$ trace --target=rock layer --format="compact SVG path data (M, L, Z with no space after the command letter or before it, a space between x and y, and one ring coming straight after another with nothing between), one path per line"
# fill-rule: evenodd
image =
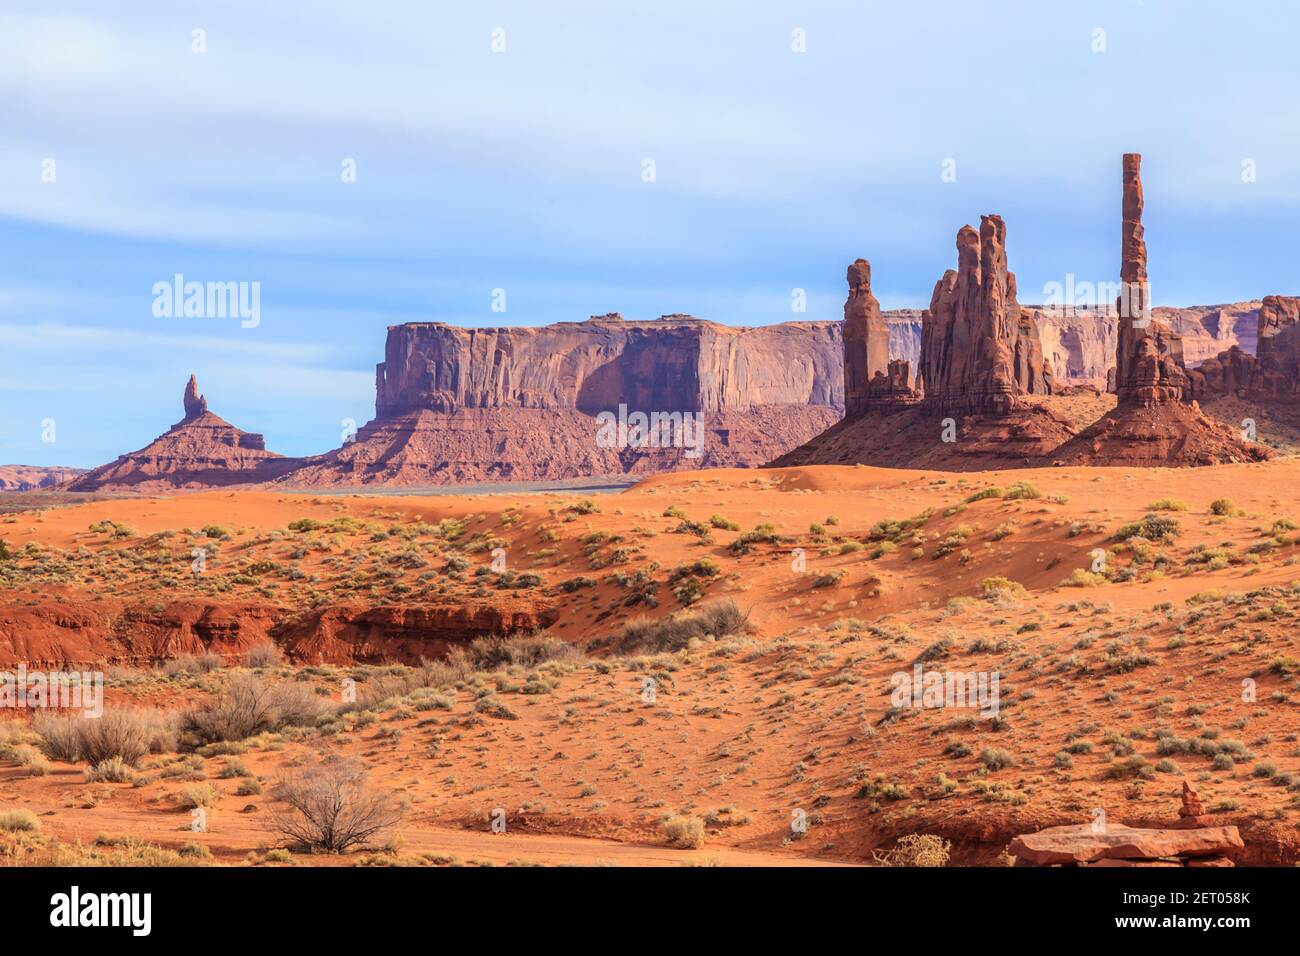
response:
M1258 313L1258 330L1256 354L1252 356L1235 345L1217 355L1189 373L1192 394L1198 399L1227 395L1267 402L1290 402L1300 395L1300 297L1269 295L1262 300Z

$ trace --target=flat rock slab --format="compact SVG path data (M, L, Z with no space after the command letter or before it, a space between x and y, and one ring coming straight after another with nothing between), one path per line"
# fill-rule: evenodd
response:
M1090 823L1052 827L1012 839L1008 853L1031 865L1046 865L1093 862L1104 859L1120 859L1157 860L1162 858L1216 856L1244 846L1236 826L1228 826L1193 829L1154 829L1132 828L1117 824L1109 824L1104 832L1094 832Z

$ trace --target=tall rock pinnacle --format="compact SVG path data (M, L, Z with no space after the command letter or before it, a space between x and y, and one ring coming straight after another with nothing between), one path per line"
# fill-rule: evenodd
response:
M869 386L877 374L887 375L889 371L889 331L878 302L871 290L871 267L867 260L859 258L847 269L849 294L844 307L844 382L846 415L854 415L866 411Z
M1182 400L1189 386L1184 364L1181 338L1166 327L1152 319L1142 215L1144 204L1140 171L1141 155L1130 153L1123 156L1121 288L1117 306L1119 314L1119 331L1116 361L1116 393L1120 405L1135 404L1143 405Z
M196 378L192 373L185 388L183 399L185 415L184 421L193 421L208 411L206 399L198 391Z

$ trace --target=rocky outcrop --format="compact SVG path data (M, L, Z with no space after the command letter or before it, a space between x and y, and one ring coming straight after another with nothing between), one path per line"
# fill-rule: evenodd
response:
M864 399L844 420L809 442L772 462L773 466L862 463L886 466L935 467L968 470L1029 464L1064 442L1073 433L1061 419L1025 400L1028 395L1049 395L1055 390L1054 375L1044 356L1034 315L1018 306L1014 276L1007 268L1004 222L997 216L983 216L979 232L966 225L957 234L957 269L947 271L934 288L930 309L923 313L917 389L908 388L908 362L896 359L872 380L871 400ZM849 301L845 309L860 308L861 290L854 280L862 274L851 267ZM847 353L849 338L846 330L846 366L862 364ZM846 381L857 380L846 371Z
M923 324L919 372L926 410L935 414L1009 414L1019 395L1052 393L1053 373L1045 361L1034 314L1021 309L1017 300L1014 274L1008 272L1005 248L1005 225L999 216L982 216L979 233L965 225L957 235L958 269L948 270L936 284Z
M205 397L199 394L195 375L191 374L186 386L183 397L184 417L183 422L192 422L208 411L208 405Z
M1189 374L1192 395L1200 401L1226 395L1264 402L1292 402L1300 393L1300 298L1270 295L1263 298L1258 311L1258 329L1256 354L1252 356L1235 345L1203 363Z
M57 601L0 601L0 669L20 665L48 668L111 664L141 666L187 654L217 653L229 660L239 659L252 648L269 642L279 645L292 660L302 663L417 663L442 657L449 648L477 638L546 628L558 620L558 611L548 599L499 594L487 599L437 604L334 604L306 612L270 603L185 599L140 603L97 594L93 596L62 595Z
M871 291L871 270L868 261L860 258L848 267L849 294L844 307L843 347L845 415L858 415L868 408L868 391L877 375L883 380L896 380L901 368L889 369L889 331L878 302ZM902 381L903 388L909 383Z
M376 417L339 450L309 459L281 483L301 487L378 483L424 485L482 481L524 481L646 474L665 470L758 465L814 436L839 418L844 404L843 340L840 323L793 323L741 329L678 314L636 323L611 313L580 323L465 330L439 322L390 326L384 360L377 368Z
M85 469L55 466L0 465L0 491L23 491L52 490L68 484L84 473Z
M1121 292L1117 306L1119 327L1113 383L1118 402L1115 408L1058 450L1053 457L1058 464L1185 466L1263 460L1273 455L1268 449L1209 419L1190 398L1195 387L1185 368L1181 337L1153 316L1150 304L1145 238L1141 220L1144 206L1139 154L1125 154L1123 161Z
M208 410L206 400L198 394L196 381L192 375L184 392L185 417L165 433L145 447L85 473L65 487L70 491L132 490L151 491L184 488L199 488L271 481L291 471L301 461L266 451L262 435L242 431Z
M1216 826L1190 780L1183 779L1182 802L1177 820L1165 828L1136 828L1099 820L1089 824L1056 826L1016 837L1008 847L1008 852L1021 866L1234 866L1232 855L1245 847L1237 826Z

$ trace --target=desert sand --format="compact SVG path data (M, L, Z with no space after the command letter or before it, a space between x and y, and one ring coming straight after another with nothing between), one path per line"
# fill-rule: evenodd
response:
M368 863L795 864L880 862L900 836L921 832L951 840L951 863L1002 865L1011 838L1045 826L1087 822L1098 807L1116 824L1163 827L1175 817L1183 777L1194 780L1216 824L1238 825L1246 845L1237 863L1294 863L1299 857L1300 728L1295 711L1300 570L1294 487L1300 461L1287 459L1201 469L1051 468L960 474L840 465L656 475L623 492L365 497L219 491L36 508L3 516L0 532L12 555L0 565L0 666L105 666L108 708L186 709L203 703L245 669L245 654L267 640L280 641L291 659L259 669L262 680L306 683L333 707L348 676L362 695L404 669L381 662L380 655L419 664L401 621L448 606L508 609L502 620L542 622L577 655L480 671L426 693L374 700L322 725L263 734L227 753L146 755L126 783L87 782L87 764L51 761L40 773L13 755L33 742L22 710L4 724L10 759L0 760L0 810L27 808L40 820L40 837L4 835L5 862L33 862L70 849L111 859L136 843L172 851L196 843L211 851L201 862L289 865ZM277 852L286 843L269 824L275 779L295 763L324 752L359 758L375 784L408 803L386 846L340 857ZM997 719L971 708L891 706L892 676L920 667L1000 676ZM688 614L730 600L748 621L724 636L696 635L678 649L636 621ZM200 781L216 789L207 832L193 833L184 790ZM663 822L677 815L703 823L702 847L671 847ZM186 669L174 659L205 652L221 654L223 667ZM192 572L192 550L217 544L202 573ZM506 833L490 829L495 809L505 810ZM320 613L344 606L349 626Z

